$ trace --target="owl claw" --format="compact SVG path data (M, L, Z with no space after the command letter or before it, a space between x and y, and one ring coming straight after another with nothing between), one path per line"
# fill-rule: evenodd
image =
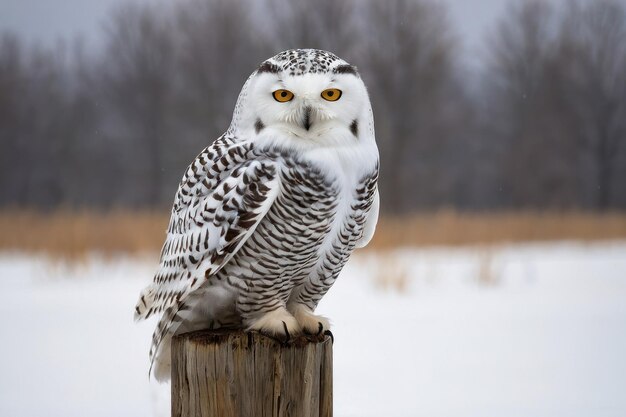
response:
M292 339L288 329L287 324L286 325L285 321L282 321L285 334L286 338L284 342L286 343L287 342Z
M310 336L319 336L323 333L324 329L324 325L320 322L318 322L318 331L316 332L312 332L307 329L308 328L303 328L303 333Z
M248 328L248 330L257 331L260 333L281 343L287 343L295 336L301 333L301 329L295 318L284 308L280 308L262 316L254 321Z
M331 339L331 343L334 344L334 337L333 333L329 330L325 330L327 331L324 331L324 335L329 336Z
M325 316L316 315L307 307L301 304L289 305L294 316L301 326L304 333L311 336L319 336L323 334L324 330L330 328L329 320Z
M276 333L272 333L265 331L260 331L259 333L280 343L284 345L288 344L292 339L291 333L289 332L287 324L285 321L282 321L283 328L284 334Z

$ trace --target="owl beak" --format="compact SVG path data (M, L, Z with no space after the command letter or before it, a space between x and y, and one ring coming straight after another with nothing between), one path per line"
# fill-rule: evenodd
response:
M312 107L307 105L304 109L303 126L307 131L310 129L311 125L311 121Z

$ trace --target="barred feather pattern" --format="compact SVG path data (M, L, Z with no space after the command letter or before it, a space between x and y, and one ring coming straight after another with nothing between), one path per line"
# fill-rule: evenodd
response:
M286 158L281 177L284 190L249 240L232 260L216 276L216 282L223 280L238 291L237 309L244 319L294 303L303 303L312 310L334 282L353 250L356 242L360 237L374 194L377 176L377 170L363 178L354 193L354 201L338 223L335 217L343 214L337 211L338 201L338 190L336 184L330 182L311 166Z
M375 192L378 168L363 177L354 191L351 204L341 213L337 212L339 187L335 180L290 150L274 148L258 149L250 142L238 142L236 138L225 135L199 154L188 168L176 195L166 241L161 252L160 268L154 278L153 284L144 290L136 307L135 319L144 319L156 314L162 314L153 335L150 357L153 364L162 343L174 334L199 328L242 327L249 320L288 304L303 303L313 310L337 277L360 237ZM203 295L214 287L232 295L232 302L211 317L202 316L197 307L206 301ZM337 215L344 216L337 222Z

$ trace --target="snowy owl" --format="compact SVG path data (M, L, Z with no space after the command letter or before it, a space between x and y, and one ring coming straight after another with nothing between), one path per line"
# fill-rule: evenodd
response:
M171 335L200 329L241 328L286 340L301 333L318 334L329 329L329 319L313 314L318 303L332 285L354 249L365 246L372 237L377 222L379 201L377 183L379 163L371 106L365 86L355 67L331 53L312 49L287 50L263 62L246 81L238 97L231 124L226 133L201 152L187 169L176 194L158 271L152 283L141 292L135 311L135 320L160 315L150 350L151 368L157 380L169 380Z

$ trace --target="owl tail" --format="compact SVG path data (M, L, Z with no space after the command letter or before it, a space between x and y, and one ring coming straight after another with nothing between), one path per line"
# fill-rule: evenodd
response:
M154 311L153 307L156 293L156 291L152 284L142 290L138 301L135 307L134 320L138 321L146 319L151 316Z
M169 333L164 336L160 345L152 359L150 373L157 381L162 383L170 380L171 374L171 344L172 334Z
M188 305L179 301L165 310L154 331L150 351L150 359L151 363L150 368L149 375L154 375L157 381L163 382L169 380L170 376L171 362L171 338L178 330L185 331L181 326L189 314L189 309Z

